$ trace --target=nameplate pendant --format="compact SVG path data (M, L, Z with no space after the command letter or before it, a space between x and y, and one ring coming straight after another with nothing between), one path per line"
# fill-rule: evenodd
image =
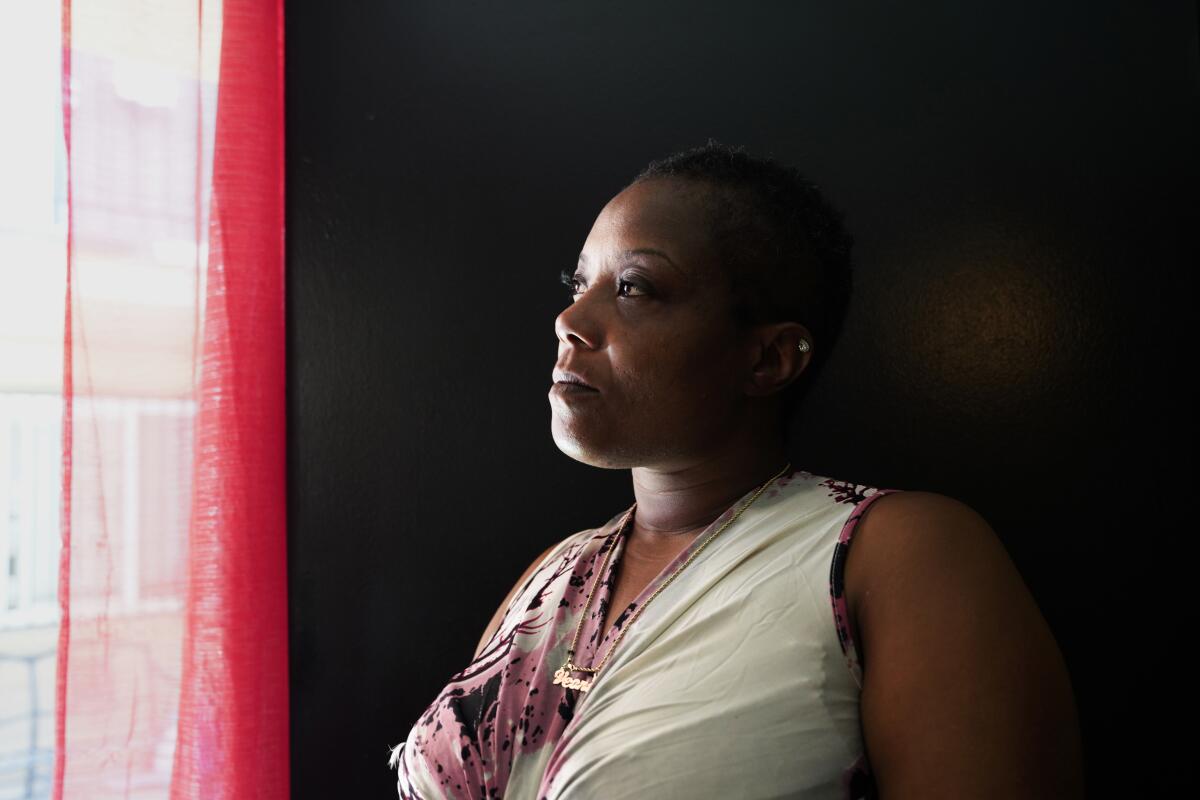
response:
M553 684L561 685L570 689L576 689L582 692L586 692L591 688L592 681L586 679L572 678L568 670L560 667L554 674Z

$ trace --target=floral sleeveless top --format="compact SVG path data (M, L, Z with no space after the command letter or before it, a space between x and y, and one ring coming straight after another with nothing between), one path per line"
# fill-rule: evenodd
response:
M854 800L875 797L875 785L863 745L859 715L862 674L847 615L841 574L856 525L876 498L898 490L860 486L794 469L778 479L659 594L631 626L588 692L553 684L553 673L563 664L590 589L609 549L613 553L596 589L573 661L579 665L596 666L629 618L703 541L749 501L758 487L735 502L671 562L615 620L610 631L601 630L627 532L626 509L599 528L581 531L562 540L514 595L497 630L472 664L453 676L391 754L400 799L507 798L514 800L575 800L579 798L716 797Z

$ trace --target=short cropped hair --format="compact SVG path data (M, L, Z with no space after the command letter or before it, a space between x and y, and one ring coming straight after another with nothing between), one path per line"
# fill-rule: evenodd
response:
M817 186L796 169L768 157L760 157L710 138L705 145L683 150L650 162L629 184L655 178L679 178L708 184L707 207L714 249L730 282L732 319L741 330L763 322L796 321L808 327L813 337L810 362L802 374L782 391L781 420L785 435L799 402L827 360L842 330L852 288L851 248L854 240L842 225L843 214L831 206Z

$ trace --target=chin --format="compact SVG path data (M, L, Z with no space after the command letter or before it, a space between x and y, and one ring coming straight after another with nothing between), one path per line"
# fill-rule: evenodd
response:
M581 463L591 466L608 469L623 469L637 465L629 463L629 459L621 456L621 448L609 442L599 442L577 430L571 429L556 416L552 418L551 431L552 437L559 450L565 455Z

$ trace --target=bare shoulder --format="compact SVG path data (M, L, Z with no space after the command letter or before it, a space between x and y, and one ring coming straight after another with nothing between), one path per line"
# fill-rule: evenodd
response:
M846 581L850 607L855 610L869 600L870 589L862 578L869 576L873 585L885 574L934 566L925 555L948 548L973 548L989 550L993 558L999 558L1004 547L993 529L979 513L962 501L940 493L911 490L891 493L873 500L867 512L858 524L846 563Z
M862 648L863 680L860 710L868 756L883 796L1082 797L1082 755L1074 697L1062 654L1035 601L996 532L979 513L958 499L932 492L906 491L877 498L859 524L846 564L846 591Z
M994 562L1007 560L1007 554L995 532L982 516L968 505L950 496L933 492L912 490L889 493L873 500L857 526L844 569L844 578L848 609L864 666L867 658L865 638L860 630L863 620L885 581L898 579L922 570L934 570L938 563L936 556L947 558L960 547L986 550Z

